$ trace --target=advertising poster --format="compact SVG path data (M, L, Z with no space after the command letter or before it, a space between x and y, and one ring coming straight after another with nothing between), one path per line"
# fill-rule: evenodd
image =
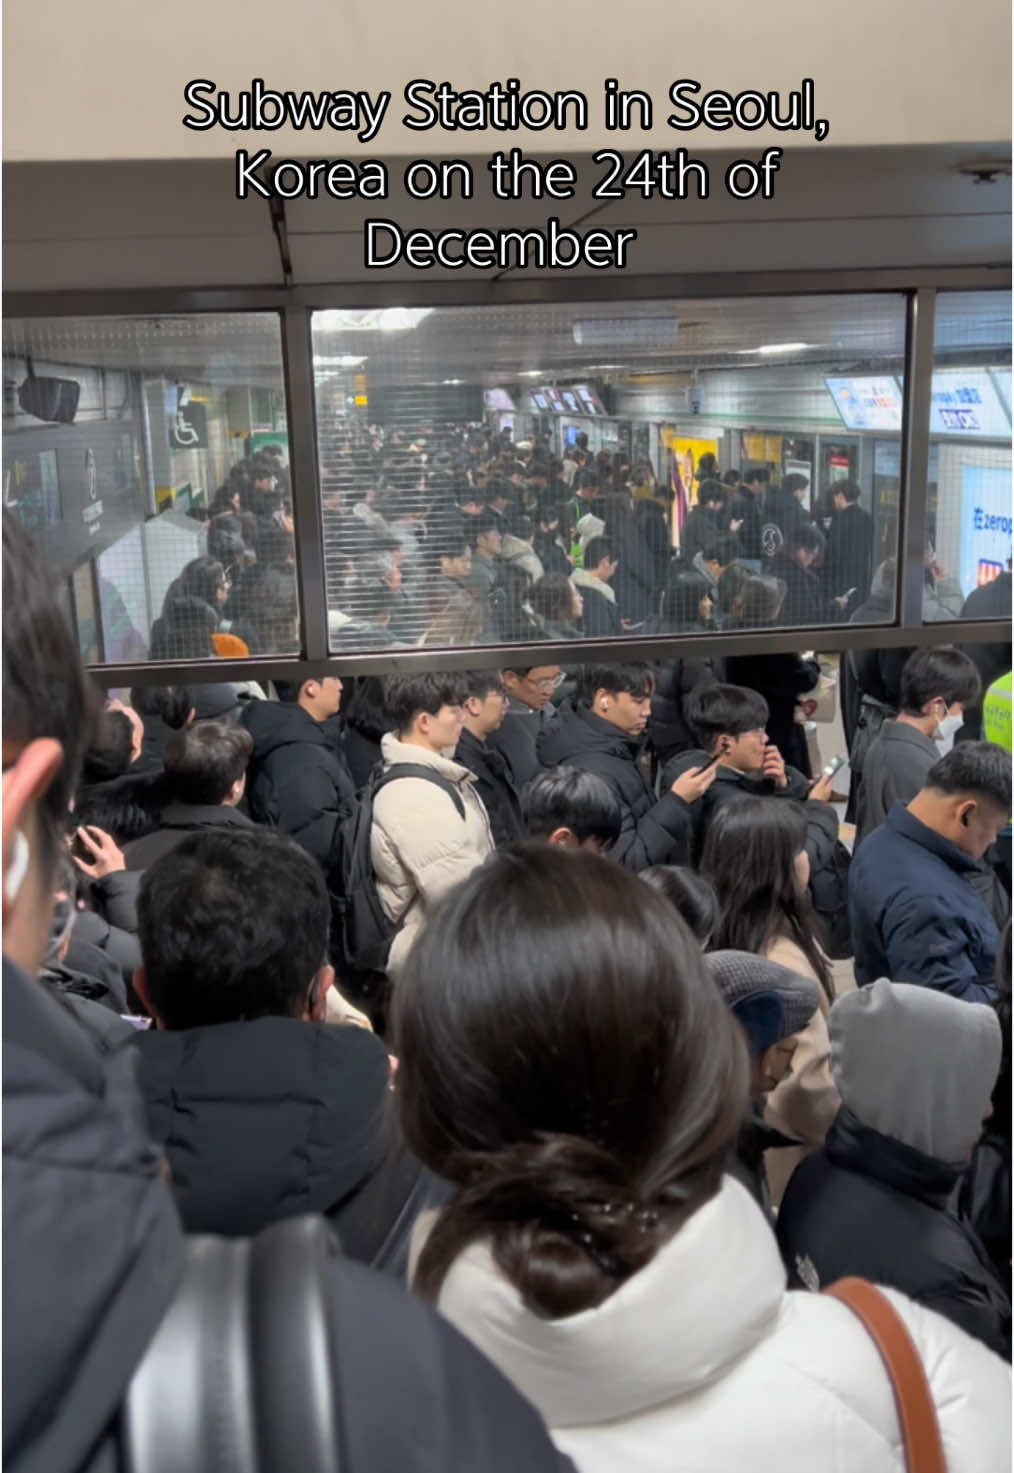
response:
M664 429L659 432L663 446L668 453L669 480L674 496L672 512L672 537L674 546L679 546L679 535L688 509L696 501L696 473L702 457L707 454L717 457L717 440L688 436L673 430Z
M961 524L958 577L965 596L975 588L991 581L1006 569L1012 545L1011 474L1006 468L965 465L961 467Z

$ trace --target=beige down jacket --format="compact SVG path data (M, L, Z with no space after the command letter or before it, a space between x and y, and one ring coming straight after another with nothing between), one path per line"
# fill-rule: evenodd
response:
M393 732L383 735L380 746L385 770L398 763L425 765L457 786L465 807L465 819L461 818L450 797L436 785L420 778L407 777L382 789L374 799L371 853L378 895L386 916L403 924L392 944L387 970L393 981L401 974L408 951L425 918L427 909L487 858L494 848L487 811L475 788L475 776L462 765L441 754L401 742Z

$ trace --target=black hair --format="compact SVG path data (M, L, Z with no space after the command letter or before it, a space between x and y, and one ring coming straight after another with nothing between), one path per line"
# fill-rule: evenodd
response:
M81 781L84 787L109 781L122 776L130 765L133 753L134 727L124 711L113 709L103 709L95 724L93 739L84 755Z
M194 833L144 872L138 897L138 932L151 1005L166 1028L176 1030L274 1016L299 1016L305 1007L312 979L327 960L330 911L328 895L321 868L297 843L269 828Z
M711 502L716 502L724 506L727 499L727 490L719 480L709 478L700 482L698 488L698 504L702 506Z
M172 586L169 592L177 596L181 594L201 599L214 607L216 603L218 590L225 585L225 569L221 562L209 556L201 556L186 564Z
M384 704L394 720L397 732L406 733L411 729L414 719L423 712L435 717L444 705L462 706L468 695L466 676L459 672L435 672L384 677Z
M579 469L573 478L575 490L586 489L597 489L599 485L599 476L597 471L588 465Z
M513 535L522 540L527 540L533 537L534 533L534 526L532 520L526 516L519 516L514 519L512 525Z
M737 538L732 534L720 532L710 538L706 536L702 550L703 557L706 562L716 562L725 570L734 562L738 551L738 545Z
M545 574L534 583L531 593L531 604L535 613L542 619L563 624L572 622L574 617L574 586L566 574L559 572L553 572Z
M825 550L826 542L823 534L813 523L803 522L794 527L789 533L785 544L787 553L791 554L798 550L821 553Z
M522 794L522 807L527 835L533 839L546 839L559 828L567 828L580 843L592 838L604 846L612 845L619 836L622 825L622 810L615 794L605 780L596 774L564 765L542 771L528 783Z
M614 544L607 536L597 536L590 539L584 549L582 561L585 568L590 572L596 568L605 560L616 560L616 554Z
M347 706L343 706L343 714L348 726L371 742L378 743L383 734L394 729L394 719L384 704L384 682L381 676L363 676L356 681L350 695Z
M981 691L981 681L977 667L967 655L954 647L946 647L916 649L906 661L900 676L900 710L911 715L920 715L925 704L934 699L942 699L948 707L956 701L967 707L976 701Z
M655 865L639 872L639 878L674 906L702 946L708 942L716 928L719 916L719 906L714 887L706 877L687 867L674 865Z
M1002 1041L1001 1067L992 1095L994 1113L987 1126L988 1132L1000 1134L1010 1148L1012 1128L1011 1033L1012 952L1011 923L1009 918L1000 938L996 959L995 982L997 997L995 1007L1000 1025Z
M981 741L958 743L942 758L933 765L926 777L924 786L949 795L968 795L984 799L1004 812L1010 812L1012 801L1012 769L1011 754L997 744Z
M375 621L392 612L396 604L397 594L389 585L378 578L365 578L357 581L345 596L346 604L345 611L353 621L360 620Z
M753 628L776 619L783 605L787 590L786 585L781 579L769 575L755 574L745 578L736 594L732 611L739 627Z
M586 664L581 667L577 683L578 699L591 706L596 692L601 689L611 694L628 693L638 700L651 695L655 688L655 678L650 665L642 662L633 662L620 665Z
M719 473L719 463L716 455L711 452L705 452L698 460L696 469L699 482L717 477Z
M711 585L693 565L675 565L669 572L669 579L661 601L661 613L663 618L678 629L692 629L701 627L699 607L702 598L710 597Z
M718 600L721 611L726 614L731 614L734 608L736 599L744 583L750 575L750 571L735 560L726 565L718 580Z
M475 547L480 536L487 535L492 532L500 532L502 528L502 523L495 513L486 508L470 519L467 525L467 534L470 544Z
M847 479L833 482L831 489L833 495L841 495L849 504L853 504L859 500L861 495L861 489L855 481Z
M165 744L164 766L168 787L175 802L198 805L214 805L222 803L235 783L244 775L252 752L252 738L245 726L210 720L194 723L174 733Z
M400 1061L396 1104L408 1147L455 1190L438 1212L418 1263L413 1287L433 1301L452 1262L476 1239L487 1239L494 1262L530 1312L548 1320L598 1306L644 1265L720 1187L724 1160L747 1103L747 1055L738 1027L707 972L697 944L673 909L625 870L595 855L532 844L501 849L438 904L413 948L411 985L394 989L393 1044Z
M182 729L195 703L191 691L186 686L176 685L172 686L149 686L130 688L130 706L143 718L159 717L171 729Z
M734 487L738 485L742 479L741 473L733 468L723 473L721 478L723 483L726 487Z
M687 706L687 721L691 731L700 745L710 752L720 737L726 735L736 737L753 730L766 728L770 713L767 701L757 692L749 688L737 685L699 683L690 694Z
M299 681L288 681L276 678L273 682L279 702L293 704L297 702L306 684L311 681L320 682L331 675L336 675L336 671L330 670L323 665L317 672L303 676Z
M492 692L502 692L504 688L501 672L495 668L462 672L466 687L466 698L474 698L483 701Z
M793 860L806 846L806 821L801 805L783 799L745 796L718 809L707 830L700 868L713 884L721 907L721 918L712 938L713 948L746 951L762 957L779 937L787 937L800 948L831 1001L834 995L830 969L821 944L821 928L807 891L799 889Z
M743 482L747 485L756 484L762 484L766 485L770 482L771 474L769 468L756 468L747 471L742 477Z
M6 509L2 519L3 597L3 630L2 715L5 762L36 739L53 738L63 750L63 761L38 803L41 859L46 869L51 870L60 851L60 841L67 828L70 803L77 788L85 749L90 741L99 706L96 689L87 681L73 636L55 600L45 565L36 547Z
M801 473L789 473L783 477L781 484L781 490L794 496L795 492L807 488L810 484L810 478Z

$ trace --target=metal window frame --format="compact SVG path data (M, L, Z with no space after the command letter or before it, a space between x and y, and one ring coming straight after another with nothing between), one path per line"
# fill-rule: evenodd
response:
M188 314L263 311L279 313L292 476L303 655L232 660L96 666L90 672L103 687L189 682L306 677L327 668L349 674L395 673L423 667L452 669L598 660L669 659L679 656L765 654L811 646L828 653L851 649L955 643L1007 642L1011 629L1005 621L922 623L922 603L936 294L940 291L1010 291L1009 264L993 267L697 274L623 278L622 300L736 298L877 293L906 295L907 305L896 615L891 625L829 626L716 634L477 647L450 650L418 649L334 657L329 652L312 360L311 312L330 308L402 306L465 307L617 301L617 278L545 278L467 282L368 282L334 285L183 290L165 288L118 291L13 292L6 297L7 318L27 317Z

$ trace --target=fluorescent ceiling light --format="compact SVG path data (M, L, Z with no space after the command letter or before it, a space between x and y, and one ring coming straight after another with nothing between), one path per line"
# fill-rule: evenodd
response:
M354 368L358 367L367 361L367 356L345 355L334 357L314 356L313 362L315 367L327 367Z
M313 327L315 331L371 331L394 332L415 328L433 309L387 308L383 309L349 310L323 310L313 314Z
M803 342L787 342L783 343L774 343L763 345L755 349L745 350L740 350L742 353L768 355L795 353L804 351L813 346Z
M519 372L519 377L532 378L538 378L543 377L543 370L528 370Z
M449 378L440 382L444 386L456 386L461 385L464 381L459 378Z

